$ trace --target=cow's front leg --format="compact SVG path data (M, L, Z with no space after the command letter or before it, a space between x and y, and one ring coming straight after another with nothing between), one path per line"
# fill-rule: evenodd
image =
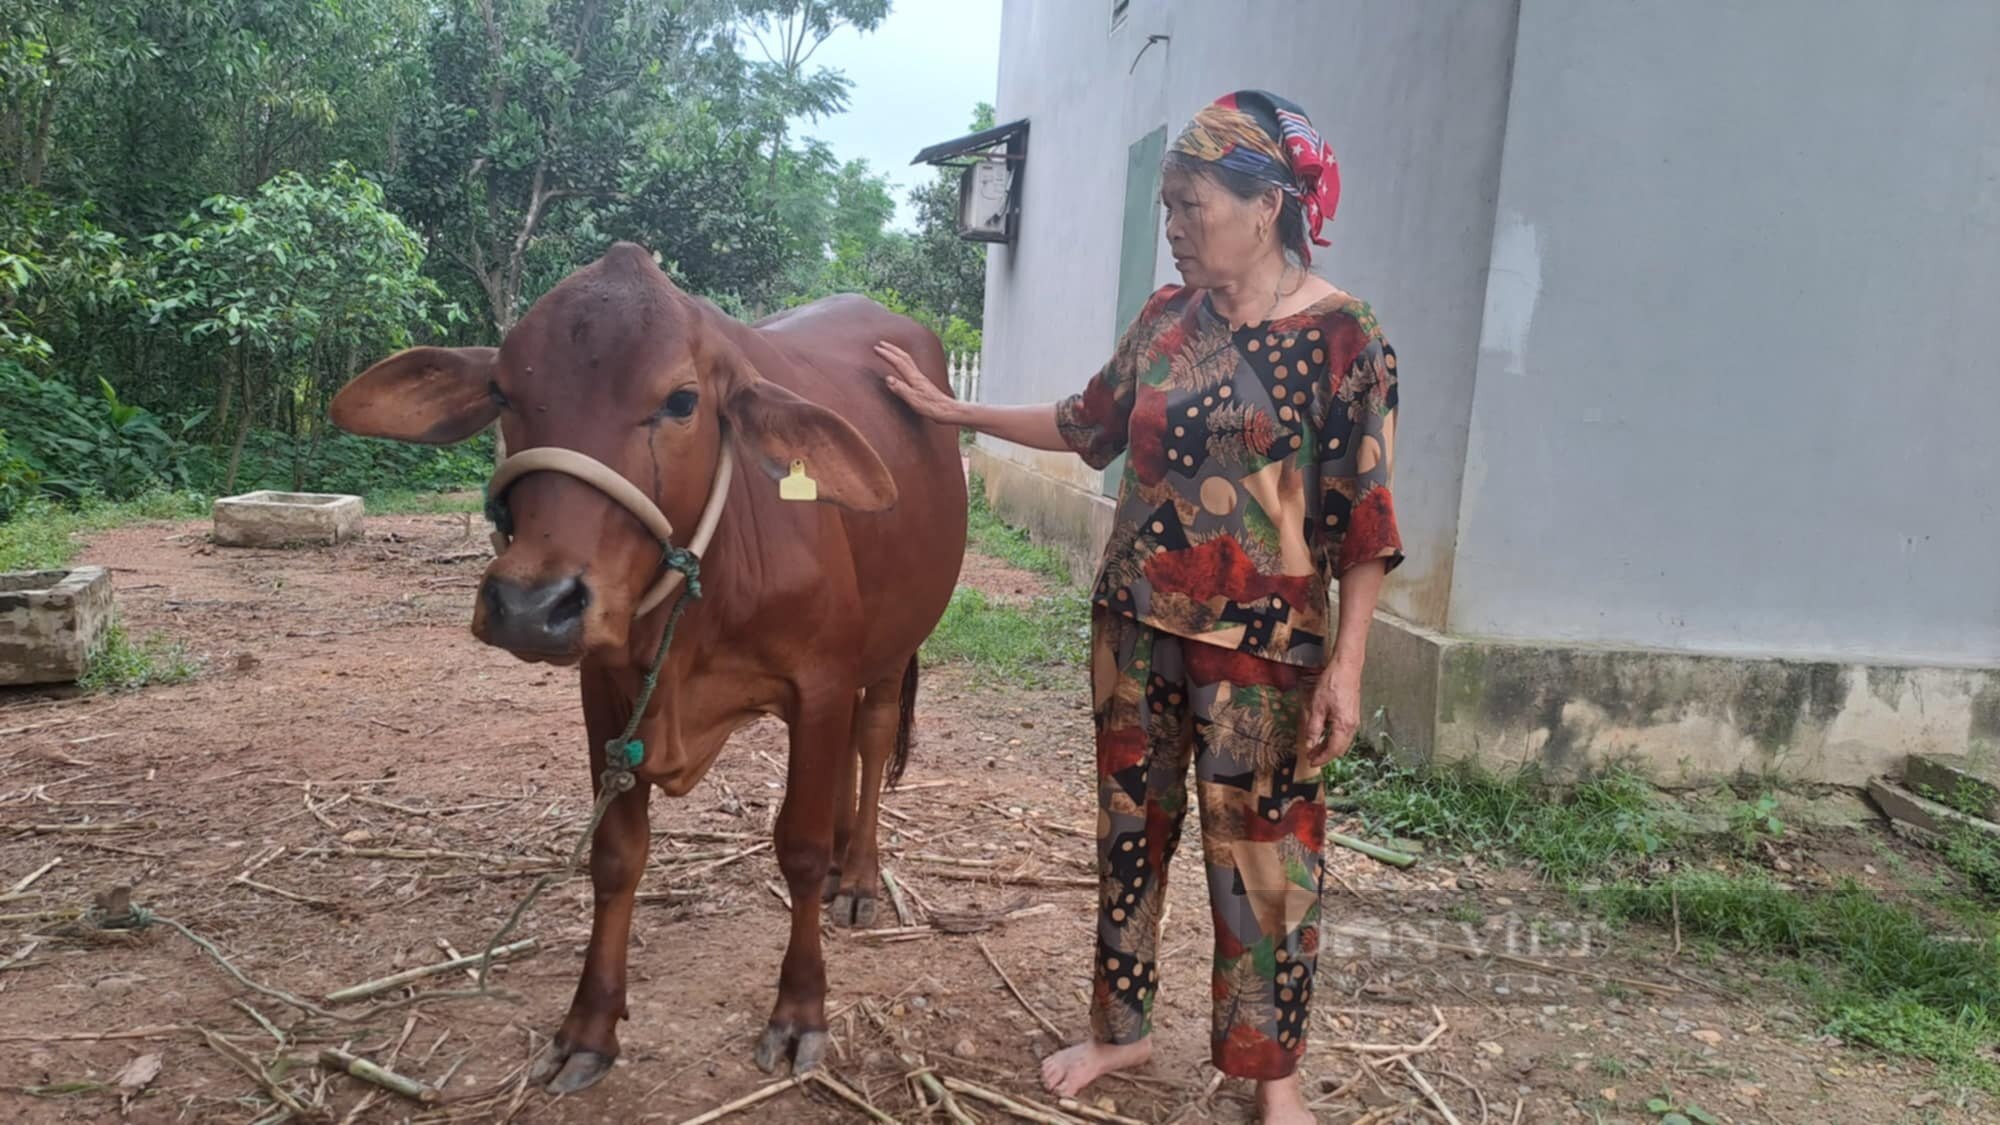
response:
M821 894L829 867L841 758L851 756L852 695L844 693L838 702L805 711L792 723L786 795L776 827L774 846L791 898L791 928L774 1011L753 1056L759 1068L774 1072L790 1055L795 1073L810 1071L822 1061L829 1042L825 1012L825 968L821 944Z
M537 1062L530 1079L557 1094L579 1091L606 1075L620 1052L615 1024L627 1016L626 991L627 952L636 891L646 865L650 840L648 809L650 786L636 780L631 788L611 802L593 838L589 865L594 897L592 929L582 972L570 1008L553 1042Z

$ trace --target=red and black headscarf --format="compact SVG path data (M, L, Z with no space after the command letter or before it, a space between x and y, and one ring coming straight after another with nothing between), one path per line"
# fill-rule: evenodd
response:
M1250 90L1227 94L1199 112L1173 145L1173 151L1275 185L1302 204L1307 235L1314 245L1331 245L1322 235L1323 225L1333 219L1341 190L1336 156L1298 105L1267 92Z

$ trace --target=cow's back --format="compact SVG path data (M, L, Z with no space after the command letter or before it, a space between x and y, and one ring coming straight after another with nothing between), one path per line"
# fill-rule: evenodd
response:
M838 512L853 559L862 611L871 625L864 640L874 657L887 660L921 642L946 610L962 565L967 523L967 495L957 429L921 420L883 386L885 366L873 349L883 339L903 347L946 390L944 349L932 331L861 296L844 295L817 301L755 323L746 352L766 378L841 416L867 439L897 482L899 502L887 513Z

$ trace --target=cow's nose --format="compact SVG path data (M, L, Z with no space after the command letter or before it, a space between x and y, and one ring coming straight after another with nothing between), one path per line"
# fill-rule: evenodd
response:
M486 611L485 631L488 643L514 651L554 654L573 653L581 636L585 612L590 602L590 592L579 576L572 576L531 587L500 578L488 578L481 589Z

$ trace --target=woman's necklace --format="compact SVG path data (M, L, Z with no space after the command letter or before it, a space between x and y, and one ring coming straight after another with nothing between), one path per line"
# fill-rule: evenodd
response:
M1272 300L1261 317L1256 320L1245 320L1241 327L1266 324L1272 319L1284 297L1284 283L1290 267L1282 267L1274 287ZM1224 317L1225 325L1229 318Z

